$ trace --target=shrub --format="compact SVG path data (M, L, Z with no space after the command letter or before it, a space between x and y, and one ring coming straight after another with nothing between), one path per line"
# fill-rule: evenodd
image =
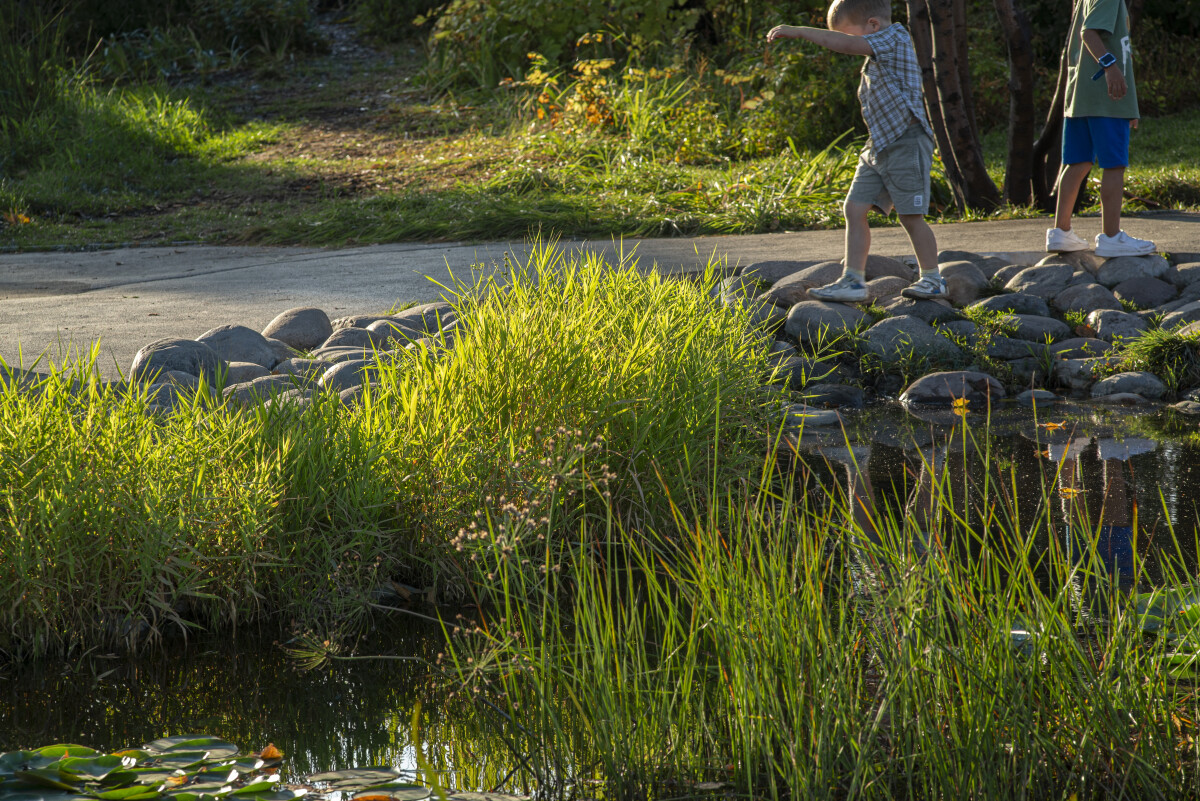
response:
M357 0L352 7L352 16L359 29L370 37L387 42L393 42L410 38L419 30L415 22L423 19L438 5L434 0Z

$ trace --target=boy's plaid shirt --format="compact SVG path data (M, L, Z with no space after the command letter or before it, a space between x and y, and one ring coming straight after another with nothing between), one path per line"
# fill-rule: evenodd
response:
M932 140L934 134L927 120L923 101L921 72L910 35L902 24L895 23L884 29L864 37L871 46L875 54L865 59L858 94L864 119L870 135L865 152L873 156L898 139L916 118Z

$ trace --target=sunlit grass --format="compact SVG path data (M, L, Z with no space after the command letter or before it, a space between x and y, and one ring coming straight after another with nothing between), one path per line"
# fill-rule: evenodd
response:
M1198 704L1193 688L1195 622L1168 614L1175 599L1191 597L1193 564L1169 537L1151 560L1135 515L1132 562L1114 575L1095 544L1101 533L1082 510L1090 501L1061 482L1064 463L1046 462L1039 478L1023 481L995 449L985 425L964 415L957 429L935 429L932 454L921 456L919 480L894 490L900 505L875 507L841 478L848 468L835 464L831 477L820 455L806 456L790 482L765 465L760 478L733 488L716 485L687 500L691 510L632 529L602 511L586 519L574 546L555 551L542 546L535 517L507 517L502 541L493 522L469 545L495 575L495 609L476 627L453 631L455 677L479 698L502 709L525 734L513 747L530 754L541 781L562 789L590 779L620 798L708 789L767 798L1170 797L1191 791L1200 763L1195 741ZM1093 544L1070 552L1057 516L1064 510L1074 537ZM509 548L528 556L539 570L504 556ZM1134 594L1149 583L1172 588L1153 596Z
M670 508L663 487L680 494L712 481L731 482L753 463L762 446L764 347L742 310L727 310L711 297L717 264L699 284L641 275L632 259L610 267L595 255L569 257L556 247L537 246L525 264L510 263L507 282L456 288L460 323L454 349L441 358L419 351L381 360L375 386L352 412L333 395L319 394L310 408L235 409L204 387L167 414L151 410L145 389L96 383L88 359L20 391L13 379L0 385L0 643L0 652L27 655L101 643L140 645L169 631L229 626L267 616L348 631L361 624L376 585L391 577L430 587L445 601L472 595L484 572L460 558L450 542L491 496L519 503L552 481L563 464L599 464L614 475L611 500L632 520L660 516ZM550 511L568 538L583 499ZM724 456L718 464L711 455L718 443Z

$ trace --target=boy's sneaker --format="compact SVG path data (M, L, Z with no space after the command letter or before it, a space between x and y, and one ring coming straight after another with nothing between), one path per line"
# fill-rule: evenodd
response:
M1047 229L1046 234L1046 252L1071 252L1089 249L1088 243L1072 230L1063 230L1056 227Z
M906 298L921 299L946 299L948 291L945 280L937 275L927 275L921 277L918 281L902 290L901 295Z
M808 290L808 296L817 300L835 302L856 302L867 301L869 294L868 289L863 282L851 276L844 275L833 283Z
M1102 233L1096 236L1096 243L1095 252L1098 257L1107 258L1122 256L1138 256L1149 255L1155 252L1155 245L1152 241L1138 239L1130 236L1122 230L1117 235L1110 237Z

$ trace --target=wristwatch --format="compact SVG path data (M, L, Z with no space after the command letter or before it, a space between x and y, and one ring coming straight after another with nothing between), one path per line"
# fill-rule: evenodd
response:
M1092 80L1097 80L1104 75L1105 70L1116 63L1116 57L1110 52L1106 52L1098 61L1100 68L1092 77Z

